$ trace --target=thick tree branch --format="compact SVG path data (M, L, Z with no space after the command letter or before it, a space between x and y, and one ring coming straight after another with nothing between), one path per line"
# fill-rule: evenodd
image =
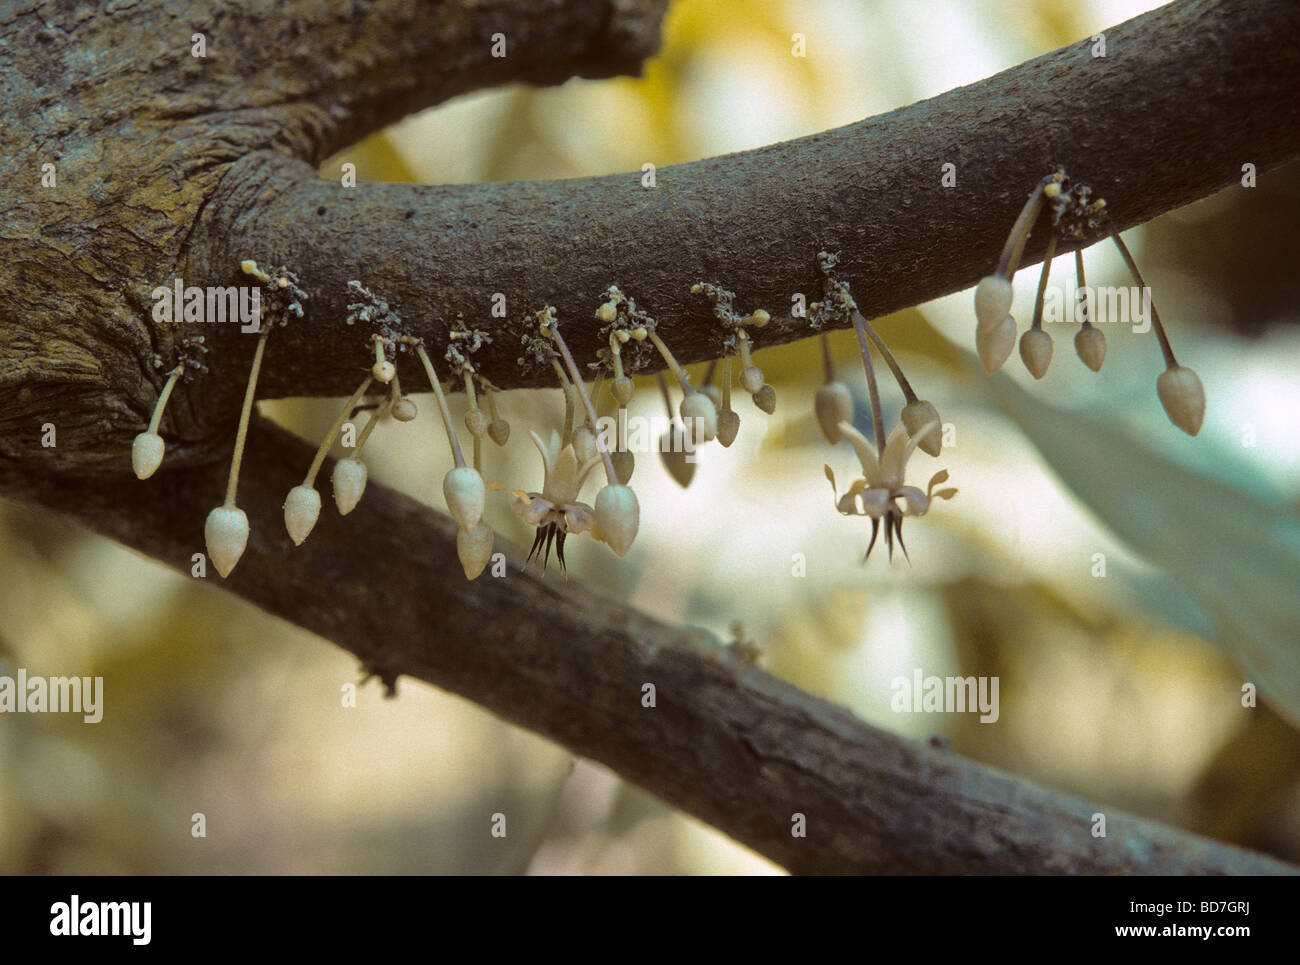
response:
M1283 863L1037 787L938 748L896 737L757 669L706 633L671 627L578 583L524 569L512 550L507 577L465 582L456 558L453 523L426 506L372 482L358 508L344 520L328 507L307 543L294 549L278 520L284 495L300 479L312 447L261 420L252 430L240 502L254 522L250 546L225 588L346 648L388 682L404 674L444 687L611 768L680 809L690 812L796 873L1257 874L1294 873ZM196 467L116 489L66 477L48 481L34 499L189 574L192 554L203 551L202 520L224 491L224 467ZM1092 837L1093 813L1106 813L1107 837ZM791 836L793 813L806 815L807 838ZM656 685L657 707L642 707L644 683Z
M1300 101L1293 95L1300 72L1300 6L1292 0L1190 0L1165 7L1105 31L1106 57L1093 57L1091 40L1077 43L970 86L843 128L748 152L660 169L655 189L642 188L639 173L545 183L428 186L364 185L351 191L271 155L248 158L228 176L195 236L190 270L220 274L247 255L298 267L314 295L310 320L285 340L302 364L269 368L265 385L267 395L338 394L351 382L365 334L345 327L346 281L360 278L395 304L414 332L438 344L456 311L497 337L475 361L500 386L551 384L550 370L518 368L518 321L528 310L554 303L576 353L589 359L596 346L593 313L600 291L615 282L660 320L665 337L685 362L717 357L721 334L703 298L688 294L693 281L713 281L736 291L741 309L765 306L778 318L758 335L760 348L809 336L806 321L787 316L793 292L819 297L814 255L821 249L842 251L841 268L865 312L874 317L970 286L995 266L1002 243L1032 184L1058 164L1095 187L1121 228L1135 225L1238 182L1247 161L1263 171L1300 155ZM505 293L511 311L504 321L488 315L493 292ZM1025 264L1042 259L1041 231L1029 244ZM940 187L941 168L955 164L956 188Z
M262 150L289 164L314 161L405 114L473 89L510 83L556 84L570 77L635 73L658 44L659 21L668 0L304 0L231 4L220 0L143 0L114 4L53 4L17 1L0 8L0 181L4 186L0 227L0 491L24 484L14 462L29 462L35 471L113 471L122 448L140 427L162 382L152 357L169 353L176 331L161 331L150 319L152 289L171 284L198 216L235 161ZM214 459L212 416L224 427L230 399L210 383L191 400L181 396L167 427L179 458ZM230 266L185 268L187 283L205 284ZM60 446L41 447L39 428L48 421L58 425ZM493 56L494 34L504 34L506 57Z

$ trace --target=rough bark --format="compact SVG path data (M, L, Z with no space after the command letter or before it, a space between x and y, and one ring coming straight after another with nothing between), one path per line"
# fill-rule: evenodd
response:
M364 362L364 334L342 326L346 281L359 277L395 304L412 332L439 344L452 312L499 329L482 367L503 388L547 379L516 366L519 315L544 303L557 304L577 352L591 356L595 295L617 282L660 319L668 340L687 362L716 354L718 333L688 285L706 279L736 290L743 309L765 304L777 317L759 336L765 346L806 336L803 322L780 316L793 291L815 294L814 254L836 248L862 305L873 316L972 284L988 270L1029 185L1057 162L1094 184L1126 227L1231 184L1246 161L1264 171L1300 153L1300 108L1291 93L1300 69L1299 10L1290 0L1188 0L1109 30L1104 61L1078 43L975 85L839 130L755 151L658 171L658 188L642 190L637 174L545 184L438 187L361 185L353 189L314 179L311 166L333 150L406 112L478 86L634 71L655 45L662 0L375 2L234 5L144 0L87 6L5 2L0 11L4 223L0 243L0 492L56 510L188 572L207 510L218 503L252 339L209 327L211 374L177 391L163 426L169 455L156 479L138 484L129 474L130 439L144 427L182 329L153 325L149 291L179 275L192 285L231 284L240 258L291 265L310 293L307 318L272 337L261 396L346 394ZM1112 813L1108 839L1091 839L1089 817L1097 809L873 729L737 660L713 640L670 627L584 588L512 569L508 579L462 582L446 518L377 485L345 522L327 512L309 542L293 553L279 523L281 501L311 458L307 446L256 422L240 489L254 537L228 589L345 646L391 681L401 672L437 683L595 759L796 871L1258 873L1288 869L1266 859ZM487 297L506 293L510 318L490 321ZM957 165L958 189L938 189L941 163ZM511 56L490 58L490 35L506 32ZM659 708L640 707L641 683L657 683ZM809 838L789 836L794 811L808 815ZM189 56L194 31L206 33L209 58ZM39 186L45 162L56 164L58 188ZM56 424L58 446L40 445L43 423Z

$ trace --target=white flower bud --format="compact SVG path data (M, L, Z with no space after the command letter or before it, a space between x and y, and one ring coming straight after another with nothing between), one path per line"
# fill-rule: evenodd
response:
M975 308L978 326L981 331L1003 328L1003 320L1010 312L1013 300L1013 287L1010 280L996 275L989 275L980 281L975 292Z
M226 578L241 558L246 547L249 534L249 524L245 513L237 507L223 505L215 508L210 512L205 522L205 541L209 557L222 578Z
M1076 351L1079 357L1092 371L1096 372L1101 369L1106 354L1107 344L1104 334L1094 326L1089 325L1080 329L1074 340Z
M132 464L135 473L140 480L149 478L157 469L161 463L165 449L165 444L162 438L156 433L144 432L135 437L132 448Z
M1206 405L1203 387L1199 377L1192 369L1176 364L1159 375L1157 385L1159 398L1171 422L1189 435L1196 436L1202 427Z
M977 352L982 365L989 374L997 372L1005 362L1015 347L1017 327L1014 318L1009 315L1005 315L1000 325L993 328L977 327L976 342Z
M752 398L756 406L769 415L774 413L776 405L775 389L769 384L764 383L757 392L753 393Z
M725 447L730 447L737 437L740 424L740 416L733 410L728 409L719 412L718 419L717 440Z
M332 474L333 493L336 505L341 515L347 515L355 508L363 494L368 478L368 471L365 463L355 456L348 456L337 461Z
M482 517L485 499L485 486L479 473L471 467L463 466L451 469L444 479L443 488L444 496L449 512L466 532L472 531Z
M501 418L496 418L488 426L487 430L489 436L495 444L502 447L506 445L510 434L510 425L508 421Z
M1042 379L1048 371L1053 353L1053 342L1051 336L1043 329L1031 329L1022 334L1019 346L1020 355L1025 366L1035 379Z
M814 402L814 410L817 422L823 437L832 445L838 444L843 438L843 434L838 427L839 422L853 423L853 402L851 393L843 383L836 381L824 385L817 390Z
M718 422L717 411L712 401L702 393L697 391L686 394L679 407L680 416L693 444L697 446L713 440L717 436Z
M395 420L403 422L409 422L416 418L418 411L415 403L408 398L403 398L392 406L391 413Z
M744 390L752 395L760 391L764 383L764 376L762 372L758 367L751 365L744 368L740 375L740 384Z
M901 416L901 420L910 438L917 438L917 434L925 431L917 443L918 447L931 456L937 456L941 453L942 439L941 420L936 407L927 400L917 400L904 407Z
M378 381L386 384L391 382L396 374L396 369L394 364L386 359L375 363L372 367L372 375Z
M639 525L639 505L634 492L626 485L608 484L599 491L595 504L596 520L600 537L620 558L626 555L635 539Z
M471 530L467 531L462 529L457 531L457 553L467 579L472 581L480 575L491 558L494 540L493 530L485 523L481 521Z
M481 410L475 409L471 409L466 412L464 422L467 430L474 436L480 438L487 434L488 420Z
M310 533L319 517L321 505L320 493L314 488L299 484L291 489L284 504L284 519L287 531L295 545L301 545Z
M620 406L626 406L630 403L634 390L634 384L631 378L627 376L622 376L615 379L611 384L611 391L614 397Z

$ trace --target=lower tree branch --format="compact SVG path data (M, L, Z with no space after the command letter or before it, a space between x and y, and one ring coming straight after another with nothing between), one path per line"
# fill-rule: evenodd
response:
M307 542L295 549L281 526L268 525L314 452L312 447L262 419L251 430L239 502L255 522L248 551L224 588L339 644L392 686L402 673L444 687L612 769L672 805L699 817L795 873L1140 874L1290 874L1297 870L1277 861L1043 789L938 748L893 736L752 666L706 632L674 628L576 582L522 568L519 554L508 549L508 577L465 582L455 555L454 523L423 504L372 482L358 508L344 520L328 507ZM187 573L203 544L203 519L224 491L224 465L164 472L150 480L114 488L68 477L45 480L31 498ZM1105 812L1107 837L1092 837L1093 813ZM807 837L790 834L795 813L806 816ZM642 686L655 684L656 707L642 706Z

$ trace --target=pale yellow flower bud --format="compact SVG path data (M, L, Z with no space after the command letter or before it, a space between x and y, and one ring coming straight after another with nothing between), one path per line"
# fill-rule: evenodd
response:
M982 325L977 327L976 342L977 352L982 365L989 374L997 372L1005 362L1015 347L1017 327L1014 318L1009 315L1005 315L1000 325L988 329Z
M742 320L741 324L760 328L766 325L770 320L771 316L765 309L758 309L751 315Z
M740 376L740 384L745 391L751 394L759 392L764 384L764 376L761 370L757 366L750 365L743 369Z
M634 492L626 485L609 484L602 488L597 495L595 506L597 527L601 538L619 557L625 556L634 542L639 525L639 505Z
M299 484L291 489L284 504L284 519L287 531L295 545L301 545L310 533L319 517L321 506L321 496L315 488Z
M611 460L614 466L617 478L623 485L627 485L632 477L635 467L635 458L631 451L624 449L614 451L610 453Z
M1202 427L1206 405L1203 387L1199 377L1192 369L1176 364L1159 375L1157 385L1159 398L1171 422L1189 435L1196 436Z
M615 320L617 316L617 301L611 300L600 305L595 313L597 319L605 323L609 323Z
M418 410L414 402L407 398L403 398L392 406L391 413L395 420L403 422L408 422L413 420L417 417Z
M622 407L627 406L630 402L634 392L634 384L631 378L626 376L620 376L611 383L611 391L618 404Z
M917 434L925 430L917 442L918 447L931 456L937 456L941 453L942 439L941 421L936 406L925 400L917 400L904 407L900 417L909 438L917 438Z
M132 464L135 473L140 480L149 478L157 469L161 463L165 449L165 444L163 440L158 434L150 432L143 432L135 437L132 448Z
M975 308L978 326L981 331L999 329L1003 327L1003 319L1009 315L1013 300L1013 288L1010 280L996 275L989 275L980 281L975 292Z
M341 515L347 515L355 508L363 494L368 478L368 471L365 463L355 456L348 456L337 461L332 474L332 483L335 502Z
M386 384L391 382L396 374L396 369L394 364L386 360L375 362L372 368L372 374L375 380Z
M717 436L718 422L717 411L712 401L701 392L691 392L684 397L679 407L679 411L684 425L693 444L697 446L713 440Z
M675 424L671 427L666 449L662 445L660 450L661 459L665 467L674 480L683 488L687 488L692 480L697 466L693 457L688 459L682 443L683 431L679 426Z
M222 578L226 578L241 558L246 547L249 534L249 524L245 513L236 507L223 505L215 508L210 512L205 522L205 541L209 557Z
M447 473L443 483L444 496L449 512L465 532L472 531L481 518L485 499L485 486L479 473L471 467L463 466L454 468Z
M1037 379L1042 379L1048 371L1053 353L1053 342L1051 336L1042 329L1030 329L1022 335L1019 346L1021 358L1027 370Z
M737 437L740 424L740 417L734 410L726 409L718 413L718 419L717 440L725 447L730 447Z
M491 558L494 541L494 531L484 522L480 521L472 530L467 531L462 529L457 531L457 553L467 579L472 581L480 575Z
M464 419L464 423L468 431L474 436L480 438L486 435L488 427L488 420L481 410L475 409L467 411Z
M1104 334L1094 326L1090 325L1080 329L1074 340L1076 351L1079 357L1092 371L1096 372L1101 369L1106 355L1107 343Z
M830 444L835 445L843 439L843 434L838 427L839 422L853 422L853 402L851 393L843 383L836 381L824 385L816 391L814 403L814 411L821 433Z

